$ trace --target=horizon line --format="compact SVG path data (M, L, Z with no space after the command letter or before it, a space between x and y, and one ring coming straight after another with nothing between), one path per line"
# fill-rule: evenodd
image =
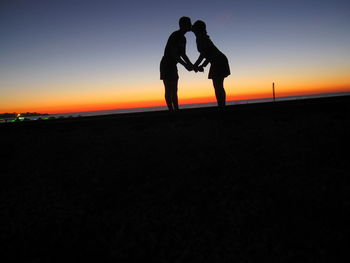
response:
M151 106L139 107L136 106L111 108L76 111L52 112L54 113L41 112L33 111L11 112L5 112L0 114L10 114L17 113L15 114L32 113L36 113L44 115L48 114L49 115L71 114L91 112L99 112L110 111L123 110L142 109L162 107L166 107L165 103L159 101L159 103ZM330 92L312 93L308 93L296 95L276 96L276 100L286 98L298 98L308 96L335 96L350 95L350 91L345 91L343 92ZM195 98L183 99L186 101L194 101L191 103L179 103L180 106L185 106L189 105L202 104L216 103L216 99L207 97L203 97L201 98ZM269 100L273 101L273 96L260 97L256 97L236 99L232 99L240 96L230 96L225 102L233 102L263 100ZM210 100L206 101L202 101L202 99L206 99L206 98Z

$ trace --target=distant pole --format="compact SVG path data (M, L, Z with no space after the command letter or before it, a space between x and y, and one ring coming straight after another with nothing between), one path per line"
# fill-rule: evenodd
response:
M273 96L273 100L275 103L275 84L273 81L272 86Z

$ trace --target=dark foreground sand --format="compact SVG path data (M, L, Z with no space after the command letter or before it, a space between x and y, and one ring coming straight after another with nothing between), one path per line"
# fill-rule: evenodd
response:
M0 229L1 257L20 262L63 262L69 260L83 261L89 259L102 262L124 262L136 259L144 261L163 262L340 262L349 240L350 175L349 148L350 122L349 113L350 97L332 98L250 105L232 106L222 113L215 108L184 110L175 115L164 112L144 113L49 121L1 124Z

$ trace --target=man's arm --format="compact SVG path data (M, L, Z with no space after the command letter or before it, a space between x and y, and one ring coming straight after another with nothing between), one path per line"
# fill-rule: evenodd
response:
M188 57L184 52L181 56L181 57L185 62L186 63L190 65L193 65L191 61L190 61Z
M189 70L190 67L192 70L193 65L192 64L186 55L185 57L181 56L179 56L181 57L178 57L177 62L184 66L185 68Z
M192 62L191 62L186 54L186 40L187 39L183 38L183 41L179 42L181 43L180 48L180 55L179 60L181 60L181 62L179 61L186 69L190 71L193 70L193 66ZM184 63L186 64L183 64Z
M192 63L187 56L188 55L182 55L179 59L179 63L180 63L189 71L193 70L193 65Z

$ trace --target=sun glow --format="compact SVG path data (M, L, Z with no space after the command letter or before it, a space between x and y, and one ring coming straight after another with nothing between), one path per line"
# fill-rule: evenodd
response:
M10 103L2 103L0 112L30 112L53 113L62 113L90 111L150 107L166 105L164 99L164 89L161 83L157 83L146 85L141 89L136 90L132 87L127 87L121 91L121 89L103 88L90 89L85 94L55 95L48 94L40 96L19 96ZM225 86L227 101L244 100L264 98L268 98L272 97L272 82L258 85L256 81L248 82L239 82L235 80L226 80ZM342 84L330 86L318 84L318 85L294 83L275 82L276 97L307 95L325 93L350 92L350 85ZM186 83L183 81L179 81L179 87L178 96L180 105L187 104L215 102L215 93L210 80Z

